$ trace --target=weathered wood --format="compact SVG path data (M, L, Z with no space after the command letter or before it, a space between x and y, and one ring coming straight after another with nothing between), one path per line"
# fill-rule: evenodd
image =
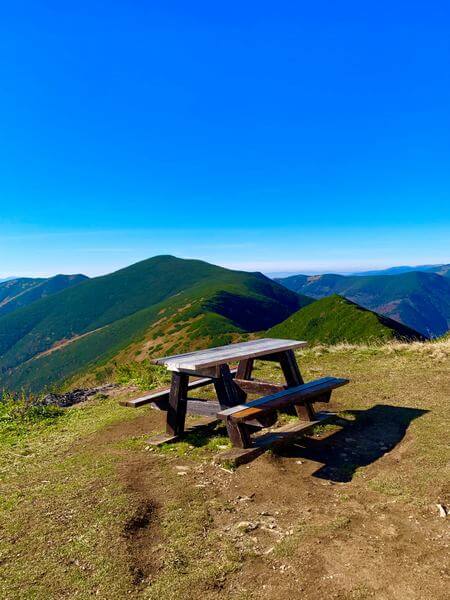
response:
M288 389L282 391L247 403L238 405L221 411L217 414L218 418L225 420L230 419L237 422L253 418L260 414L270 410L282 408L290 404L303 403L308 399L316 396L320 396L336 388L349 383L349 380L329 377L327 377Z
M209 429L216 425L218 422L217 418L205 417L198 420L193 424L189 427L185 429L185 434L195 433L195 432ZM167 443L173 443L179 440L181 437L172 435L165 433L153 435L150 439L147 440L148 445L157 446Z
M187 413L192 415L196 415L215 416L222 409L219 403L215 401L206 401L201 399L197 399L187 398Z
M221 407L232 407L246 400L246 394L234 383L232 375L227 364L219 365L220 377L214 380L214 384L217 396Z
M170 390L167 413L166 432L173 435L178 435L183 434L187 407L186 397L188 390L188 386L189 376L185 374L173 372L172 377L172 382Z
M248 427L244 424L240 422L235 422L229 418L226 423L227 430L229 438L232 443L234 447L246 448L251 446L251 438L250 433Z
M280 364L286 381L287 387L292 387L302 385L304 381L299 369L294 353L291 351L287 351L280 356ZM313 406L309 403L305 403L304 405L294 405L294 409L297 415L300 419L313 421L315 414ZM288 409L292 412L292 407Z
M265 452L266 449L262 447L253 446L246 448L234 447L219 454L214 459L214 463L221 465L235 467L245 464L253 460Z
M288 387L292 387L304 384L303 376L302 378L294 353L290 350L280 354L279 359L280 365Z
M119 404L126 407L138 408L146 404L152 403L162 410L166 410L170 391L170 386L168 386L157 390L149 394L133 399L125 400L121 400ZM213 384L211 378L204 378L191 381L188 384L188 390L196 389Z
M222 364L270 354L272 352L278 352L306 346L306 342L293 340L283 340L267 338L228 345L216 348L173 356L159 358L153 361L157 364L165 365L169 370L176 371L182 371L183 369L194 371L204 368Z
M224 407L232 407L246 400L246 395L235 383L231 375L228 365L224 364L219 366L221 377L214 381L215 388L220 405ZM235 423L229 420L226 424L229 437L233 445L245 448L251 444L250 432L244 423Z
M236 374L236 379L246 380L250 380L254 364L254 358L244 359L239 362Z
M286 389L286 386L282 384L276 384L268 382L257 380L249 380L235 378L234 381L241 389L247 393L256 394L272 394Z
M323 424L333 419L337 415L327 412L317 413L315 422L298 422L294 424L288 424L253 439L253 446L246 448L234 447L220 454L215 458L215 462L219 464L224 464L232 466L237 466L249 462L259 456L266 450L273 445L282 445L309 432L317 425Z
M172 435L168 433L163 433L161 434L157 434L153 436L149 439L147 441L148 444L154 446L158 446L167 443L172 443L179 440L179 436L177 435Z

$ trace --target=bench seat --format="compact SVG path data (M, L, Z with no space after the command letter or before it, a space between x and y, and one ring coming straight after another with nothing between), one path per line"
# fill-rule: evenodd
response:
M154 408L161 410L167 410L168 400L169 400L170 386L169 386L155 390L149 394L133 399L127 399L119 401L119 405L127 407L136 408L149 404L152 404ZM188 391L200 388L213 384L213 380L209 377L199 378L194 379L188 383ZM236 374L237 369L231 369L230 372L233 378ZM195 399L194 398L195 403L200 402ZM213 405L217 403L209 403Z
M238 405L218 412L217 417L223 420L238 423L261 416L271 410L279 410L287 407L291 405L302 404L313 401L328 401L330 393L333 390L349 383L348 379L329 377L323 378L281 391L247 403Z

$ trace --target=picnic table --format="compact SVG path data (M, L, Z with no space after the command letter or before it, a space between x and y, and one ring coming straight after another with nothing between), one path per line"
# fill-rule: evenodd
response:
M348 384L348 380L328 376L305 384L293 350L306 347L306 341L264 338L245 342L155 359L154 363L165 366L172 374L171 386L133 400L123 401L123 405L136 408L148 403L167 411L166 433L152 438L149 443L158 444L174 441L184 434L186 413L211 417L225 421L229 437L234 447L241 449L258 448L262 447L261 437L254 441L251 434L260 429L275 424L278 409L298 414L299 422L278 429L277 433L266 436L268 444L274 441L283 433L294 434L306 431L329 417L332 413L316 413L313 406L314 402L328 402L333 389ZM252 373L256 359L279 363L285 380L283 384L253 379ZM189 397L189 392L210 384L214 385L217 401ZM258 395L256 400L247 401L248 394ZM236 368L230 368L230 364L237 364Z

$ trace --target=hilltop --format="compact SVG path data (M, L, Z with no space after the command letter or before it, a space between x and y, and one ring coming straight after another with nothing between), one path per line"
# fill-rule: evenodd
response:
M88 279L88 277L82 274L66 275L61 274L48 278L23 278L9 279L0 283L0 316L10 313L20 308L27 306L40 299L51 295L78 284Z
M266 329L281 321L312 300L289 290L261 274L234 271L196 260L185 260L170 256L157 256L108 275L87 280L57 294L44 298L0 318L0 359L1 387L12 389L25 388L37 391L51 384L61 385L67 378L95 370L101 365L112 364L119 353L138 355L142 360L152 352L174 352L189 348L220 345L232 341L234 336Z
M317 346L297 354L306 381L327 375L349 377L351 384L338 390L326 408L339 414L337 420L296 443L271 452L230 473L213 465L214 458L229 443L223 426L150 452L147 439L164 428L165 414L147 407L136 410L119 407L118 400L131 396L130 389L115 389L108 398L101 395L73 408L30 414L5 406L0 419L0 467L2 471L0 598L37 598L82 598L150 600L219 600L281 600L301 598L307 600L448 599L446 555L448 520L439 516L438 503L448 507L448 398L450 394L449 341L404 344ZM271 363L261 363L255 377L277 380L281 372Z
M274 326L267 332L267 336L296 339L304 339L311 343L335 344L341 342L353 343L395 340L419 340L423 338L419 333L395 321L368 310L341 296L335 294L316 301L299 310L281 323Z
M297 275L275 280L290 289L317 299L334 294L339 294L371 310L400 322L427 337L438 337L450 329L450 278L436 273L413 271L395 275L349 276L330 274L311 276Z

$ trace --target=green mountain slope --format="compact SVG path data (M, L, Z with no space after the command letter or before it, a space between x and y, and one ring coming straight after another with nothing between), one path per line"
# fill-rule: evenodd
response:
M321 298L334 294L339 294L369 309L400 322L428 337L434 337L444 334L450 327L450 278L433 273L417 272L409 272L396 275L360 276L345 276L332 274L313 276L298 275L276 280L292 290L316 298Z
M362 342L385 341L393 339L414 340L423 339L421 335L400 323L377 314L354 303L339 295L332 295L325 298L318 300L299 310L284 321L268 330L267 335L277 337L297 339L304 339L311 343L334 344L340 342L346 342L357 343Z
M0 316L10 313L20 308L27 306L40 299L51 295L78 284L87 279L85 275L78 274L74 275L59 275L49 278L21 278L0 283Z
M23 293L45 281L45 278L17 278L15 279L8 279L4 281L0 281L0 304L7 302L11 299L20 294Z
M153 349L166 349L170 341L174 352L200 345L216 345L230 340L231 335L265 329L283 320L311 300L290 291L258 273L249 273L229 270L200 261L184 260L169 256L157 256L106 276L88 280L72 288L40 300L27 307L0 318L0 359L1 387L15 389L24 386L35 390L93 368L108 361L131 345L135 353L141 352L143 343L146 347L142 359Z

